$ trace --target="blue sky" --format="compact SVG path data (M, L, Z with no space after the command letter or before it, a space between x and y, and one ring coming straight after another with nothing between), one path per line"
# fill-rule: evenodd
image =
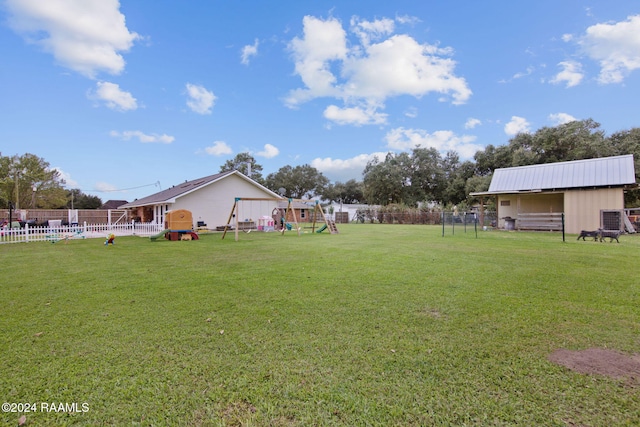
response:
M0 0L0 152L5 156L30 152L43 158L60 171L69 186L104 199L132 200L190 179L217 173L222 164L242 152L250 152L268 175L286 165L311 164L333 181L361 180L363 167L376 155L410 150L417 145L457 151L464 161L488 144L505 145L513 135L577 119L594 118L608 134L640 126L637 103L640 96L640 2L627 0L447 1L247 1L9 0Z

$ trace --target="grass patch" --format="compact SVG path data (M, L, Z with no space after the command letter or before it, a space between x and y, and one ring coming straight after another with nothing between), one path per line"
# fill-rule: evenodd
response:
M622 236L620 244L575 241L575 235L562 244L559 234L484 232L442 236L438 226L342 225L340 234L242 234L239 243L215 233L190 242L151 241L137 237L117 238L115 246L105 247L100 239L61 242L0 245L0 363L0 394L4 402L87 402L89 410L83 413L27 413L27 422L36 425L183 425L187 426L430 425L640 425L640 389L632 380L575 373L546 360L554 349L613 348L627 354L640 353L640 292L637 273L640 236ZM1 413L0 424L15 425L21 413Z

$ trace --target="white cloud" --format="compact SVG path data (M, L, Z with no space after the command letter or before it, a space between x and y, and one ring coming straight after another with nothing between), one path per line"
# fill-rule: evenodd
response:
M70 188L77 188L78 186L78 182L71 178L71 175L60 168L59 167L55 167L51 169L54 170L58 172L61 179L63 179L65 183L65 187Z
M95 191L102 192L113 192L118 191L117 187L111 184L103 182L97 182L94 186Z
M186 87L188 97L187 104L191 110L199 114L210 114L215 102L216 98L213 92L209 91L204 87L200 85L195 85L187 82Z
M304 87L292 90L285 100L286 105L292 108L315 98L327 97L343 100L345 107L331 106L325 110L325 116L336 116L346 124L379 124L382 118L375 111L384 107L384 102L390 97L409 95L419 98L430 93L440 94L442 99L449 98L453 104L464 104L472 94L465 79L454 75L455 61L451 60L452 49L419 43L408 35L390 35L394 29L394 21L386 18L373 21L363 21L356 17L351 20L351 31L360 41L348 40L346 32L339 21L333 18L327 20L306 16L303 20L303 38L293 38L289 45L295 64L295 72L302 80Z
M215 141L213 145L205 148L205 152L210 155L219 156L230 154L233 152L230 146L228 146L225 142L221 141Z
M128 30L125 21L125 17L119 10L119 0L8 0L5 3L11 15L8 20L11 27L17 32L24 35L28 42L41 46L46 52L51 53L60 64L90 78L94 78L100 70L112 74L120 74L126 65L121 53L128 51L140 36L136 33Z
M359 126L367 124L385 124L387 119L387 114L377 113L374 108L363 109L359 107L341 108L334 105L329 105L324 112L324 117L329 120L341 125L351 124L354 125Z
M256 56L258 52L259 40L257 39L256 38L253 45L247 45L243 47L241 54L241 63L247 65L248 65L252 56Z
M574 40L574 36L571 34L563 34L561 38L562 40L566 42L570 42L570 41Z
M422 21L418 18L413 16L407 15L403 15L399 16L397 15L395 19L398 23L403 24L414 25L420 22Z
M483 124L482 123L479 119L475 118L470 118L465 122L465 126L464 124L465 129L472 129L479 125Z
M631 72L640 68L640 15L634 15L621 22L597 24L587 28L586 32L577 41L585 53L592 59L598 62L601 68L598 78L599 82L604 84L619 83Z
M128 92L121 90L118 84L107 82L97 82L95 91L89 91L88 98L104 102L108 108L119 111L123 111L136 110L138 107L136 98L135 98Z
M584 76L582 69L582 65L575 61L564 61L557 64L563 68L550 82L556 84L566 83L567 88L575 86L579 84L582 80Z
M307 89L299 89L292 91L286 101L287 106L294 107L316 97L333 96L339 96L341 91L333 86L337 79L331 71L329 62L346 59L348 50L347 48L346 33L338 20L331 18L325 21L306 15L303 19L304 35L302 39L296 37L290 42L289 47L293 54L295 63L295 71L301 78Z
M471 135L464 135L460 136L451 131L442 130L431 133L421 129L408 129L400 127L391 130L386 134L385 139L389 148L394 150L405 151L410 150L419 146L425 148L434 148L442 154L452 150L457 152L461 158L472 158L477 151L483 149L480 145L472 143L476 140L476 137Z
M555 124L553 125L559 125L578 120L576 118L566 113L556 113L554 114L550 114L549 116L549 120Z
M364 46L368 46L372 40L378 40L394 32L395 24L394 20L387 18L372 21L362 20L359 17L355 16L351 18L350 24L352 32L357 35Z
M115 131L111 131L110 136L122 139L123 140L129 140L132 138L136 138L142 143L159 143L168 144L172 143L175 139L175 137L164 134L160 135L156 134L146 134L140 131L125 131L121 132Z
M519 133L530 133L530 123L524 118L517 116L512 116L511 121L506 124L504 128L504 132L508 135L515 135Z
M361 58L352 58L344 64L343 74L349 78L343 93L350 98L363 98L370 102L381 102L390 96L409 95L420 97L429 93L451 94L453 104L463 104L471 95L465 80L454 75L455 62L447 57L451 50L429 45L422 45L408 35L395 35L381 43L373 44L366 49L366 56Z
M257 156L259 156L267 158L271 158L275 157L280 154L279 153L279 149L271 144L266 143L262 151L256 153Z
M416 118L418 115L418 111L416 107L410 107L405 111L404 115L407 117L412 118Z
M536 69L532 66L528 66L524 72L519 72L513 75L512 79L518 79L531 75L535 70Z
M331 180L344 182L353 179L361 180L364 169L367 163L375 158L384 159L387 153L373 153L371 154L362 154L345 160L328 158L317 158L312 160L310 165L318 170Z

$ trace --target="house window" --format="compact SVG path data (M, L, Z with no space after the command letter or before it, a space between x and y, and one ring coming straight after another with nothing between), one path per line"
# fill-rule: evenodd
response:
M500 206L510 206L510 200L501 200L500 202Z
M301 219L304 219L306 216L306 211L305 209L301 209L300 211L300 215Z

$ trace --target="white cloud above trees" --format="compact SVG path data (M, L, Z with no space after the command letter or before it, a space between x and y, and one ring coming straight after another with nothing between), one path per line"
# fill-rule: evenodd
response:
M615 83L620 83L630 72L640 68L640 15L629 16L625 21L613 23L603 23L590 26L579 40L580 45L590 58L598 62L601 68L598 78L599 82L604 84Z
M375 108L370 107L366 108L356 107L349 107L341 108L334 105L330 105L325 110L323 114L325 118L337 124L342 125L350 124L352 125L359 126L369 124L385 124L387 119L387 114L377 112Z
M512 116L510 121L504 126L504 131L507 135L512 136L516 135L520 133L528 133L531 131L530 124L525 118L517 116Z
M361 179L362 172L366 166L368 162L376 158L384 159L387 153L379 152L368 154L361 154L348 159L334 159L330 157L322 158L316 158L311 161L310 165L321 172L332 180L343 182L352 179Z
M46 52L52 54L59 64L92 79L100 72L106 72L115 75L119 74L125 69L125 61L121 53L129 51L136 40L142 37L127 28L124 15L119 11L120 5L118 0L7 0L5 4L10 13L9 24L15 31L24 36L27 41L40 47Z
M215 156L221 156L225 155L232 154L233 150L231 148L226 142L222 141L216 141L210 146L205 148L204 150L207 154Z
M549 115L549 119L555 126L565 124L574 121L579 120L577 119L571 115L566 113L554 113Z
M258 52L259 42L258 38L257 40L256 38L253 45L246 45L242 48L241 55L241 63L245 65L249 65L251 57L256 56Z
M110 132L110 136L121 139L126 141L135 138L142 143L153 143L170 144L175 141L175 137L165 134L148 134L138 130L132 131L125 131L119 132L114 130Z
M472 129L482 124L481 120L480 120L476 118L469 118L465 123L464 127L466 128L464 129Z
M415 129L401 127L390 130L386 135L385 139L389 148L394 150L405 151L418 147L427 148L434 148L443 155L449 151L455 151L459 154L461 158L472 158L475 153L483 148L481 145L475 144L476 136L470 135L458 135L451 131L447 130L441 130L430 133L422 129Z
M256 155L261 157L268 158L272 158L278 156L280 152L278 148L271 144L268 144L268 143L264 145L263 150L260 151L256 153Z
M204 86L188 83L186 84L187 98L187 106L194 112L202 115L211 114L216 98L213 92L206 89Z
M563 61L557 65L563 69L551 79L550 82L556 84L564 84L568 88L576 86L583 80L584 76L582 68L582 64L576 61Z
M295 65L295 72L301 79L304 87L290 91L284 103L293 108L313 99L327 97L343 101L344 106L330 106L325 111L325 117L340 124L380 124L385 116L376 111L383 108L386 100L391 97L407 95L418 98L433 93L454 104L464 104L472 94L464 78L455 75L456 62L451 59L453 50L429 44L422 44L407 34L392 34L395 30L395 21L387 18L369 21L355 17L351 19L350 33L356 37L350 38L340 21L334 18L322 19L307 15L303 20L303 35L292 39L289 45Z
M135 110L139 107L137 101L130 92L122 90L119 85L114 83L101 81L96 83L96 88L88 93L88 98L104 103L108 108L122 112L131 110Z

